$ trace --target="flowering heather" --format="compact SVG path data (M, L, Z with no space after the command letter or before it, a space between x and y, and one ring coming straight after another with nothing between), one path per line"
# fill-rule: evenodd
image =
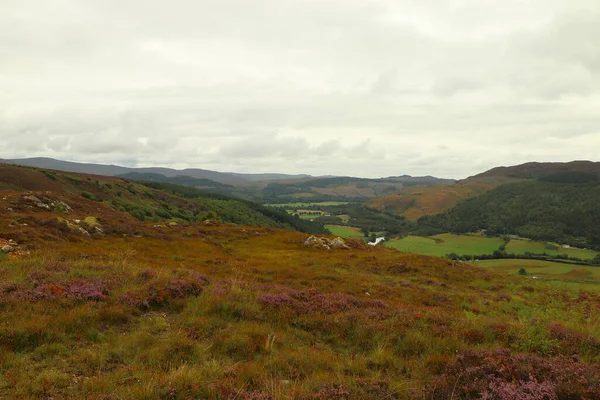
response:
M600 398L600 364L589 365L581 363L575 358L560 357L548 358L533 354L512 355L509 350L497 350L495 351L468 351L458 356L455 363L449 365L443 375L430 385L426 390L426 398L431 399L468 398L481 398L499 400L521 399L525 400L578 399L591 400Z
M354 296L342 293L322 293L312 289L305 291L292 290L282 293L268 293L260 296L258 300L263 306L277 309L286 307L290 308L299 314L305 314L315 312L319 312L327 314L332 314L354 310L363 309L384 309L389 306L382 300L360 299Z
M321 387L317 392L307 398L307 400L347 400L351 399L351 394L349 390L343 386L338 384L339 385L329 385Z
M156 281L150 282L140 291L132 293L128 292L120 297L121 302L135 308L147 309L153 306L163 305L174 299L181 299L192 296L197 296L201 294L204 288L209 282L207 277L203 275L195 273L189 273L187 278L174 277L166 281Z
M102 301L107 299L112 289L121 284L121 280L113 276L101 276L96 278L82 279L78 278L65 281L61 281L53 283L44 283L34 280L34 288L27 288L23 286L18 286L9 291L5 289L4 292L12 294L11 299L22 301L53 301L62 298L92 301ZM44 276L37 274L36 277Z
M137 275L138 280L145 282L146 282L156 277L156 272L149 268L139 272Z
M98 301L105 300L109 294L108 287L104 285L94 282L82 280L77 280L70 283L66 290L69 295L78 299Z
M228 390L223 394L223 398L227 400L275 400L275 398L267 393L262 391L250 391L239 389L241 390Z
M595 337L564 326L558 323L553 323L548 326L550 338L559 341L559 348L560 352L566 355L578 354L582 351L589 353L596 354L594 355L600 354L600 341Z

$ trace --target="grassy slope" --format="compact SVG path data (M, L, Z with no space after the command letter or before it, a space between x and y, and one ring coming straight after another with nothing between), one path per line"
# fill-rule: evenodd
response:
M441 234L430 238L414 236L410 236L397 240L389 240L385 245L402 251L442 257L450 253L462 254L472 254L476 255L483 254L491 254L503 244L502 239L496 238L489 238L478 236L472 236L448 234Z
M544 341L549 333L523 341L548 323L558 322L592 334L600 329L599 317L585 315L586 302L573 306L551 300L557 295L542 283L526 281L533 291L522 291L523 279L486 274L481 270L436 259L368 248L330 252L302 247L305 236L294 232L217 225L201 227L181 226L170 229L166 237L86 239L75 243L57 242L51 251L39 249L30 255L4 263L2 268L4 293L0 297L4 317L0 326L0 345L3 350L0 396L15 395L22 398L37 398L41 396L98 398L109 393L120 398L187 398L191 397L256 398L258 392L280 398L309 396L323 390L321 385L340 384L355 398L405 397L417 393L460 351L509 346L516 351L549 351L548 355L561 353L560 347L548 350ZM308 300L288 303L293 290L303 290ZM588 361L598 360L600 353L582 355ZM516 335L511 339L502 335L503 329L509 329ZM189 286L195 282L202 288L196 291ZM531 317L538 317L537 325L531 325ZM194 273L206 275L208 283ZM138 302L149 301L149 309ZM323 394L315 398L336 398ZM373 385L382 391L373 394ZM566 292L560 296L577 296Z

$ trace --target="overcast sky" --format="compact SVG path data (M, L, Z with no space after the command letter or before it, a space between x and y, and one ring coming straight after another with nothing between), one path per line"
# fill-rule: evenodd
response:
M134 166L194 167L235 172L275 172L369 176L412 174L460 178L500 165L511 165L529 161L567 161L577 159L600 160L600 0L587 0L95 0L0 0L0 158L39 157Z

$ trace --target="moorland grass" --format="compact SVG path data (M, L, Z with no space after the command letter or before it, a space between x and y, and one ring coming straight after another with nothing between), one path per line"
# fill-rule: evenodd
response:
M162 237L111 237L54 243L52 249L38 250L19 258L12 258L2 264L0 340L0 398L104 398L153 399L222 398L226 399L407 398L423 399L423 390L464 352L500 348L552 357L577 351L584 362L600 362L600 347L594 347L600 332L600 317L588 311L600 300L596 294L558 288L547 283L496 273L488 269L359 244L356 249L328 251L303 247L304 235L295 232L218 225L210 226L189 225L170 228Z

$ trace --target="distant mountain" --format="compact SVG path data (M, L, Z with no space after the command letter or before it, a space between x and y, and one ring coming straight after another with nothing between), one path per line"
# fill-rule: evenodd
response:
M549 174L560 172L581 172L594 174L600 176L600 162L582 161L573 161L565 163L554 162L554 163L549 162L543 163L533 162L507 167L497 167L477 175L468 178L464 181L471 181L489 178L507 178L530 179L536 179Z
M299 175L276 174L272 173L252 174L228 173L193 168L180 170L168 168L132 168L112 165L108 165L63 161L50 158L28 158L24 159L16 159L0 160L0 162L25 166L88 174L111 176L123 175L131 172L160 174L169 177L182 176L186 176L199 179L208 179L225 184L234 185L243 185L251 182L276 180L283 179L292 179L307 178L312 176L303 174Z
M408 175L403 175L399 176L391 176L387 178L382 179L388 180L392 180L402 182L407 186L414 184L419 184L417 185L426 184L434 184L447 183L451 183L457 181L454 179L450 179L438 178L430 175L424 176L419 176L415 177Z
M118 176L122 178L138 181L157 182L164 182L176 184L201 188L231 188L234 186L224 184L213 180L201 178L195 178L188 176L183 176L181 175L170 177L161 174L151 173L130 172Z
M310 175L302 174L293 175L272 173L248 174L228 173L199 169L186 169L180 170L156 167L152 168L132 168L113 165L109 165L69 162L47 158L29 158L25 159L0 160L12 164L63 171L108 176L118 176L138 181L160 182L178 184L200 188L212 192L245 199L261 203L313 202L338 201L362 202L371 198L398 192L407 186L427 185L454 182L453 180L436 178L431 176L415 177L404 175L373 179L367 178L331 176L314 177Z

